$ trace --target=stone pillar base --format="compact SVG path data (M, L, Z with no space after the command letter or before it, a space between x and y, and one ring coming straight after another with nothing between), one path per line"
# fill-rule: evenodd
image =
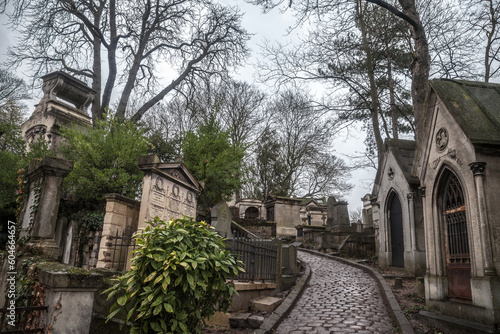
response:
M44 258L56 260L60 259L61 255L61 249L56 244L54 239L31 238L29 242L24 246L28 249L33 253Z
M50 333L55 334L89 334L94 298L94 292L102 285L103 279L102 275L96 273L54 262L44 262L38 265L39 273L39 282L46 288L45 297L45 302L48 307L46 315L45 323L50 329Z

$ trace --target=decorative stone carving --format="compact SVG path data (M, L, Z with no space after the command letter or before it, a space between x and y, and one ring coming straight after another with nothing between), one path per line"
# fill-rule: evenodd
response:
M393 180L395 175L394 169L391 166L388 170L388 176L390 180Z
M483 175L485 175L486 162L474 162L469 164L470 168L472 171L474 176Z
M447 147L449 139L448 132L445 128L440 128L442 129L439 129L436 135L436 144L438 151L442 151Z

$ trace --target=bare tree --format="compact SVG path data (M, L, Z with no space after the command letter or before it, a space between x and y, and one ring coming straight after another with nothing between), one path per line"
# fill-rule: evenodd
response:
M485 46L483 55L484 77L485 82L489 82L490 79L497 76L500 72L500 67L498 64L500 60L500 1L494 0L470 0L464 3L464 10L469 24L475 33L476 37L479 41L484 41Z
M397 17L409 24L411 31L414 51L411 66L412 82L411 87L411 91L413 106L413 112L415 116L416 130L415 135L418 143L422 136L423 125L425 121L426 104L428 92L428 80L430 68L430 58L429 47L425 29L421 20L417 5L417 0L398 0L397 5L383 0L365 0L383 8L384 8ZM300 21L308 17L314 15L320 17L325 13L341 5L346 3L346 1L332 1L320 0L315 2L287 1L288 6L293 8L297 11ZM260 5L266 10L269 10L285 2L284 0L246 0L252 3ZM357 2L360 0L352 0L347 2Z
M397 137L400 130L411 130L411 126L404 128L398 125L405 119L410 120L409 95L405 82L411 58L408 42L408 26L392 18L386 11L361 0L357 0L328 8L321 8L321 15L310 17L313 29L305 36L298 47L288 48L282 45L266 45L266 62L258 65L262 70L264 80L273 80L280 85L300 81L316 81L328 86L328 93L341 90L341 94L337 94L325 100L327 108L338 113L341 120L348 122L355 120L364 122L370 130L370 141L374 139L375 154L380 157L383 151L383 137ZM390 112L390 118L385 117Z
M283 92L270 102L269 106L273 121L264 132L255 153L256 158L253 193L260 197L264 197L271 194L285 196L295 195L312 197L317 196L327 196L333 194L344 194L351 189L346 181L349 176L348 169L343 162L330 152L330 144L335 133L335 122L322 110L313 107L309 95L302 91L288 90Z
M183 82L224 72L232 66L236 66L247 54L246 42L250 36L240 25L240 14L234 9L210 0L199 1L191 0L145 0L139 3L135 1L99 0L92 1L54 0L29 0L13 2L12 24L19 29L23 37L17 46L10 50L11 62L15 65L28 62L31 66L35 77L55 69L61 69L85 79L97 93L92 108L93 119L102 117L106 107L110 106L113 94L119 97L115 113L121 118L130 113L132 121L137 121L152 107L163 99ZM130 111L130 100L133 96L141 101L135 109Z
M0 109L4 107L9 103L16 102L20 100L29 98L27 91L26 86L23 80L17 77L10 72L4 69L0 69Z

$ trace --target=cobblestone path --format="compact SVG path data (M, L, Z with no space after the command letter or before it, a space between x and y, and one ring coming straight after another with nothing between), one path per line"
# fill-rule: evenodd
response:
M309 266L312 273L308 284L290 313L283 321L276 330L278 334L364 333L368 334L377 333L381 334L394 333L394 327L389 314L389 310L384 301L376 281L368 274L361 270L331 259L299 251L299 258Z

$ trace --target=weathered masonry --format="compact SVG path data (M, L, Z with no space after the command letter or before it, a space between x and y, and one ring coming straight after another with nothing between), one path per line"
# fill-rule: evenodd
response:
M498 275L500 266L500 85L464 81L437 80L429 82L431 87L424 138L419 165L426 243L426 275L425 282L427 306L433 311L491 325L500 322L500 283Z
M378 228L379 244L377 250L381 267L386 268L390 266L403 268L407 272L415 276L423 276L425 272L425 241L422 208L422 200L418 189L420 184L418 178L411 176L416 145L414 141L395 139L387 139L385 143L385 151L382 162L378 170L373 191L374 197L370 198L373 203L374 218L374 225Z

